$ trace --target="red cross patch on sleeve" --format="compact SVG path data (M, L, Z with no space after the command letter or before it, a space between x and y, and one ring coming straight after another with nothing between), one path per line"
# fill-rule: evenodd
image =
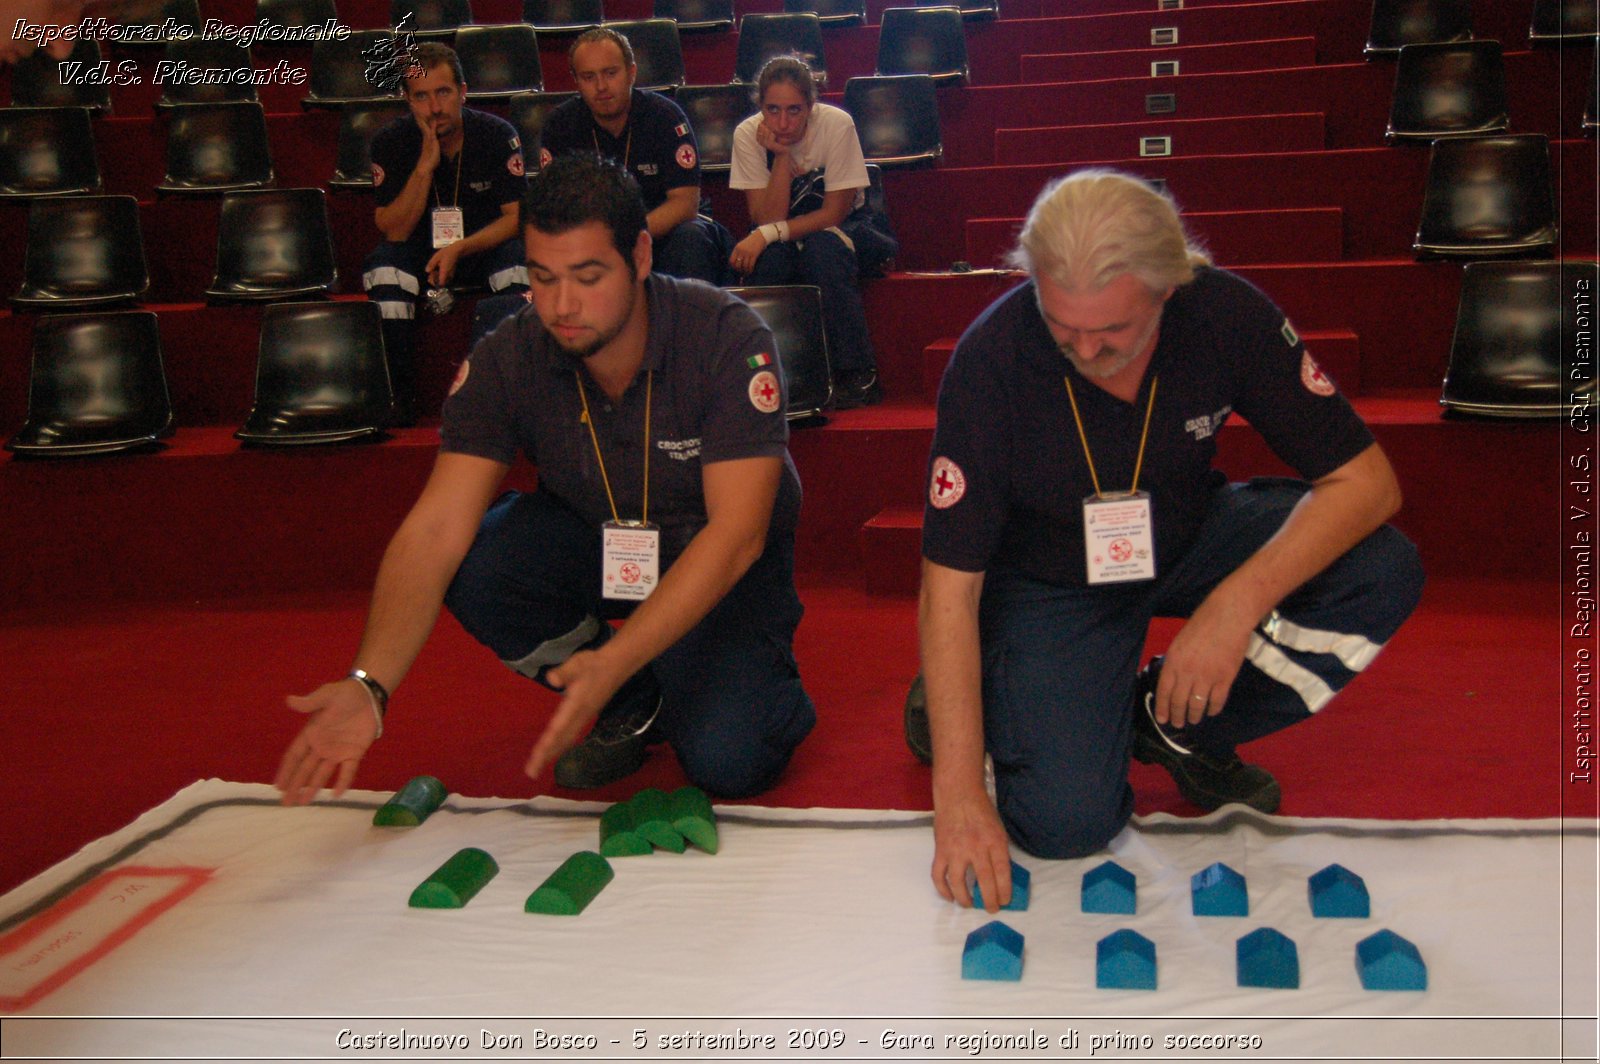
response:
M946 457L941 456L936 458L932 468L929 490L929 501L934 508L945 509L955 505L963 497L966 486L965 476L959 466Z

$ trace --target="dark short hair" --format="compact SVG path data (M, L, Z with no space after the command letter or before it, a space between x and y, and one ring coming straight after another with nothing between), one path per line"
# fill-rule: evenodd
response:
M457 53L451 47L435 42L426 42L417 45L409 51L414 70L424 73L440 65L446 65L451 70L455 84L459 86L465 84L463 69ZM408 90L402 81L402 95L408 95Z
M574 67L574 58L576 50L583 45L608 41L614 43L620 50L625 66L632 67L636 65L635 55L631 43L627 37L618 31L609 27L600 26L588 29L574 39L568 50L569 68Z
M614 246L632 270L632 255L640 233L646 229L646 211L638 183L620 164L585 151L560 155L528 180L528 187L521 205L521 225L547 235L558 235L592 222L601 222L610 230Z

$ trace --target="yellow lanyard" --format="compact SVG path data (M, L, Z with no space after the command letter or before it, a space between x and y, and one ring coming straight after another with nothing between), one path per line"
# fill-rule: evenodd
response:
M583 419L588 428L614 521L621 523L614 499L587 401L586 391L579 373L575 369L574 373L583 407ZM653 370L647 372L646 408L644 422L644 451L641 525L648 522L648 501L650 458L650 435L653 376Z
M627 136L625 144L625 152L622 166L624 170L628 169L629 161L631 154L631 141L632 129L630 120L628 127ZM593 126L591 128L591 137L595 150L596 155L604 155L598 143L598 139Z
M1071 404L1078 432L1094 486L1096 498L1104 498L1102 492L1069 375L1064 380ZM1129 490L1129 495L1137 492L1138 485L1158 380L1153 376L1132 484Z

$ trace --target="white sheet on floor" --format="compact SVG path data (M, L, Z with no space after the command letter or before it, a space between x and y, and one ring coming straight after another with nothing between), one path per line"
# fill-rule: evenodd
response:
M573 851L597 848L600 803L452 798L418 829L373 828L370 814L389 796L365 791L299 810L280 808L271 788L214 781L196 783L130 825L0 899L0 1017L7 1055L340 1057L356 1038L391 1056L463 1055L444 1039L469 1039L469 1057L545 1057L543 1037L595 1038L589 1059L815 1058L981 1058L1072 1059L1096 1055L1229 1057L1192 1037L1233 1038L1241 1057L1595 1057L1596 830L1593 821L1358 821L1273 818L1234 808L1197 820L1158 815L1132 823L1103 855L1059 862L1016 855L1032 871L1031 908L998 916L1027 939L1020 982L963 981L959 967L965 936L992 918L939 900L927 878L933 838L927 813L718 806L722 850L614 859L615 879L578 918L524 914L525 897ZM1357 977L1356 942L1385 927L1416 944L1428 968L1426 992L1368 992ZM501 872L462 910L409 909L409 892L459 848L488 850ZM1156 943L1160 986L1154 991L1096 989L1095 943L1126 926ZM1301 987L1288 991L1236 985L1236 940L1266 925L1297 943ZM1372 899L1370 919L1313 919L1306 878L1335 861L1362 876ZM1195 917L1190 910L1190 875L1219 860L1247 877L1248 917ZM1130 917L1081 913L1081 876L1109 856L1138 877L1138 912ZM772 1035L774 1049L746 1043ZM832 1051L804 1052L820 1038Z

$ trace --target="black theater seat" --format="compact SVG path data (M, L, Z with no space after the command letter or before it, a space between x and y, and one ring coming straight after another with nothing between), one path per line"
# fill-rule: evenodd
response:
M1536 44L1592 44L1600 31L1595 0L1534 0L1529 33L1530 41Z
M200 104L171 109L168 119L167 171L156 191L167 194L210 194L269 186L275 181L263 108L259 102L245 101L214 104Z
M380 82L386 77L399 78L399 68L385 68L381 74L372 64L371 56L377 50L393 46L395 39L389 29L353 31L347 38L318 41L312 45L310 65L310 92L301 102L304 108L338 109L345 106L396 99L399 81L392 88L376 82L371 75L377 75Z
M884 167L903 167L934 162L941 157L943 150L935 81L929 74L852 78L845 84L844 107L853 117L865 158Z
M258 100L258 91L252 80L227 79L208 81L202 72L251 70L253 66L252 51L226 40L195 38L167 43L162 59L169 64L162 79L162 94L155 105L163 109L186 105Z
M1556 245L1558 234L1547 138L1541 135L1470 137L1436 140L1432 147L1419 228L1413 246L1421 255L1462 256L1547 254Z
M1436 44L1406 45L1400 51L1386 137L1391 141L1430 141L1445 136L1481 135L1504 131L1508 125L1505 76L1500 42L1487 40Z
M637 88L671 93L685 82L685 65L677 24L671 20L654 18L646 20L610 22L607 27L623 35L629 42L634 52L637 65Z
M335 173L328 183L330 188L355 189L370 189L373 184L370 152L371 142L375 134L395 118L410 115L409 109L405 103L394 100L347 106L341 109Z
M880 32L875 70L878 75L928 74L941 84L965 83L969 76L964 23L959 9L952 7L928 7L924 8L890 8L885 10Z
M470 0L390 0L390 24L395 30L409 33L418 40L448 42L459 27L474 24L474 19Z
M826 83L826 63L820 23L815 13L797 13L747 14L740 19L735 64L735 81L754 83L764 63L775 56L792 55L802 59L810 68L819 85Z
M1600 284L1600 266L1591 261L1475 262L1464 267L1455 331L1441 401L1447 412L1501 417L1556 418L1579 406L1592 410L1595 404L1595 375L1591 372L1575 380L1563 378L1563 364L1576 364L1580 338L1594 334L1580 319L1580 306L1593 307L1593 295ZM1590 293L1586 303L1578 294Z
M13 108L0 108L0 199L11 199L80 194L99 190L102 182L95 149L90 111L85 108Z
M792 421L815 416L821 413L832 399L832 382L820 289L803 285L731 287L727 290L751 306L773 332L777 349L775 357L788 389L787 417Z
M150 283L141 234L137 202L132 196L84 196L38 200L29 207L23 283L11 301L18 310L41 311L72 310L135 301L147 291Z
M172 431L173 414L163 368L156 314L145 311L42 316L34 325L27 421L4 446L21 457L75 457L120 452L152 446Z
M686 114L695 133L702 173L727 172L731 167L734 130L743 119L758 111L751 86L743 82L723 85L701 86L683 86L676 91L674 99Z
M456 33L455 49L460 59L468 90L468 100L481 101L508 100L519 92L541 91L543 87L542 69L536 32L532 25L466 26Z
M1461 41L1472 38L1469 0L1373 0L1365 54L1367 58L1393 58L1404 45Z
M84 107L97 114L111 111L110 84L96 84L110 79L97 75L94 68L105 58L96 40L86 38L79 41L66 59L57 61L41 50L17 62L11 72L10 85L12 106L29 107ZM109 69L111 80L120 75L114 62Z
M784 0L783 11L797 13L809 12L816 15L820 23L825 26L856 25L864 24L866 20L865 0Z
M393 397L382 339L380 311L375 303L359 301L276 304L265 309L261 327L253 407L235 437L253 444L292 445L335 443L375 437L390 422Z
M718 31L730 29L734 23L734 9L733 0L653 0L652 15L658 18L669 18L677 23L680 31Z
M328 292L338 281L324 193L320 188L293 189L232 192L223 195L219 219L216 275L205 294L213 302L266 302L298 298Z
M538 32L554 34L577 33L600 24L604 21L603 0L524 0L522 7L522 21L534 27Z

